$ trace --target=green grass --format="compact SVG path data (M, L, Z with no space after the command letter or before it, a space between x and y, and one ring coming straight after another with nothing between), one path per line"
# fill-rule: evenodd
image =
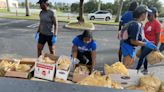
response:
M0 13L6 13L7 11L7 9L0 9Z
M88 22L80 23L76 21L77 22L72 22L68 23L65 27L67 28L74 29L84 30L85 29L90 30L94 30L94 26L93 23Z
M23 13L18 13L18 16L16 16L16 15L13 11L12 13L6 12L8 11L4 9L0 9L0 13L3 13L4 15L5 16L0 16L0 18L15 19L31 20L39 20L39 14L35 13L34 13L29 16L25 16L25 14ZM112 21L92 21L88 20L85 22L87 22L95 24L106 25L117 25L120 23L112 22L113 20L114 22L113 18ZM58 21L63 22L69 23L71 20L67 18L69 17L65 16L60 16L60 11L58 14ZM77 18L74 16L70 18L75 18L73 19ZM75 22L74 20L73 22ZM85 24L84 26L86 26Z

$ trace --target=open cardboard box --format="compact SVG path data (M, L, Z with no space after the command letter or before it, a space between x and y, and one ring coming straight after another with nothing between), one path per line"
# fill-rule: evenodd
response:
M5 77L9 77L22 78L28 79L32 77L32 73L34 70L34 66L35 62L32 58L30 59L29 57L28 59L24 60L26 59L21 59L20 62L20 64L24 64L31 65L31 69L29 71L25 72L13 71L15 70L8 71L6 72ZM13 60L8 60L11 61L15 61Z
M36 60L35 64L34 77L40 78L53 81L56 68L56 63L59 57L60 56L55 56L51 54L45 54L41 56ZM45 60L41 59L44 57L48 57L55 62L53 63L55 64L47 64L43 62Z
M79 64L75 66L75 70L77 66L78 67L80 65L88 66L86 67L89 69L90 73L88 74L83 74L75 73L74 71L73 76L72 82L73 81L74 82L78 82L84 79L89 76L89 75L91 72L91 66L89 65Z
M59 79L67 80L70 72L70 69L71 69L72 63L71 62L69 68L67 70L63 70L58 68L58 64L57 64L57 66L56 66L56 75L55 78L58 78ZM61 58L62 58L62 56L59 57L58 61L60 61ZM70 58L70 61L71 61L71 58L69 57ZM59 63L57 62L57 63Z

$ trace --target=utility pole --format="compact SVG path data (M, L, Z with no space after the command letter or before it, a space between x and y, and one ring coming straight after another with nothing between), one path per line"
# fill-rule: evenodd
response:
M120 4L118 6L117 14L115 22L119 22L122 9L123 5L123 0L120 0Z

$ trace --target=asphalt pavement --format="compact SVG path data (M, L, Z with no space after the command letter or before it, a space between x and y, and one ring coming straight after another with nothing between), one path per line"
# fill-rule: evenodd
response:
M37 56L36 52L37 52L36 48L37 44L34 39L34 34L37 30L39 21L25 20L4 19L3 19L0 19L0 57L3 58L16 58L29 57L36 58ZM97 43L97 68L102 68L105 63L110 64L114 63L118 61L117 55L117 51L119 47L119 41L118 41L116 36L118 27L117 26L103 25L95 25L95 29L93 32L93 36ZM82 33L82 31L80 30L66 29L62 27L67 23L65 23L59 22L59 30L57 43L56 45L57 55L69 55L71 54L72 40L75 36ZM157 75L162 79L164 79L164 72L163 72L159 70L164 69L163 64L162 62L161 64L154 66L150 66L151 73L153 73ZM50 52L48 50L47 44L44 49L44 52L46 53Z

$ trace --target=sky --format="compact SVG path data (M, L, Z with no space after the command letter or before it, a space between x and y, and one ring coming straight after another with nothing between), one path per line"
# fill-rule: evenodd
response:
M59 2L70 3L79 2L81 0L48 0L51 2ZM113 0L100 0L104 3L111 2L112 3L115 1ZM30 2L35 3L40 0L29 0ZM162 3L164 7L164 0L160 0L158 1L162 2ZM19 0L17 1L23 2L26 0ZM84 0L86 2L89 0Z

